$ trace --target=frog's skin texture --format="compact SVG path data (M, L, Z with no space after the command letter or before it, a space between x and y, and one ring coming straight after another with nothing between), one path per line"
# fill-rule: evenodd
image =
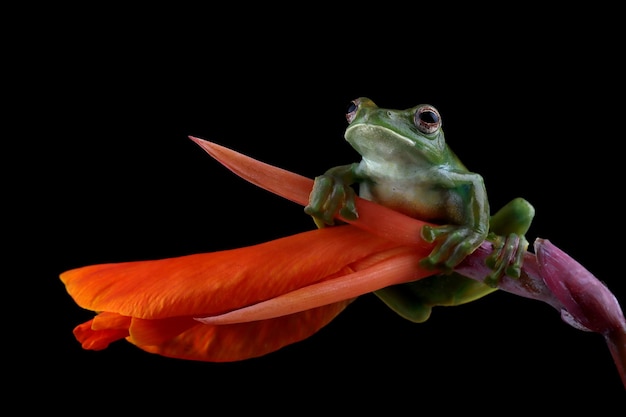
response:
M401 316L415 322L423 322L429 318L433 306L452 306L472 301L494 291L501 277L506 274L514 278L519 277L523 255L528 245L525 235L534 217L534 208L524 199L516 198L491 217L487 195L482 177L469 171L448 146L445 141L440 114L432 105L423 104L404 110L382 109L368 98L363 97L352 101L346 116L349 123L344 138L362 157L360 162L331 168L322 175L317 177L305 212L313 217L318 227L333 225L335 216L351 219L358 217L354 202L355 192L351 185L358 184L359 196L408 215L438 225L424 227L421 234L424 239L435 244L431 254L422 260L422 265L437 271L433 276L415 282L389 287L376 291L376 295ZM486 238L493 242L494 251L487 262L494 272L482 283L451 272L463 259L474 251Z

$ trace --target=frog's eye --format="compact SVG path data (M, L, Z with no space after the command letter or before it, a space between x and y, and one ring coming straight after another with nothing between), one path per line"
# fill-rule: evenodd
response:
M437 110L434 107L426 105L428 106L423 106L417 109L414 116L414 122L419 131L426 134L430 134L434 132L441 127L441 118Z
M349 124L352 122L356 116L357 111L360 103L358 99L357 100L353 100L348 107L346 115L346 118Z

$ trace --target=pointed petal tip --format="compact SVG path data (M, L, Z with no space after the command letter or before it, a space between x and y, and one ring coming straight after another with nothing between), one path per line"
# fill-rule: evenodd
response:
M208 153L214 157L214 152L218 152L220 149L227 150L229 149L210 141L190 135L188 135L188 138L198 145Z
M188 138L207 151L218 145L204 139L199 138L188 134Z

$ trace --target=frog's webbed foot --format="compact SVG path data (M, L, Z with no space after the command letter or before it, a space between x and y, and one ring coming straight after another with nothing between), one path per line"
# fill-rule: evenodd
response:
M445 273L449 273L481 244L485 236L473 229L466 227L462 227L455 225L445 225L441 226L424 226L421 230L422 238L428 242L437 242L429 256L421 260L420 264L425 267L430 269L439 268Z
M493 243L493 250L486 260L487 266L492 269L492 273L486 276L484 283L492 287L496 287L502 277L506 275L513 278L518 278L520 277L524 254L529 244L524 236L516 233L511 233L507 236L498 236L491 233L487 239Z
M327 175L322 175L315 178L314 184L309 199L309 203L304 209L305 213L312 216L318 228L322 228L326 226L335 224L334 218L338 215L348 220L353 220L358 217L355 205L356 194L353 188L333 176Z

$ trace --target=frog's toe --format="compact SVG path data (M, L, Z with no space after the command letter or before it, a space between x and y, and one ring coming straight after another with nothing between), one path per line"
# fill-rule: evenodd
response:
M503 267L499 266L497 268L493 269L491 273L485 277L484 282L484 284L488 285L489 287L494 288L498 287L498 285L502 277L504 276L505 272Z
M428 270L435 270L439 273L448 274L454 270L445 263L441 261L437 255L432 255L427 257L420 260L420 266Z
M356 220L358 217L358 213L356 207L355 200L356 196L354 192L351 188L347 188L344 201L342 206L339 212L340 216L347 220Z
M424 267L431 270L434 269L440 269L445 270L446 267L445 262L447 258L445 247L445 242L439 242L434 248L428 256L420 261L420 264Z
M511 266L511 270L508 274L513 277L518 278L520 277L523 263L524 256L528 248L529 243L525 236L519 236L519 242L516 248L515 253L515 260Z
M428 270L432 270L436 268L438 263L434 260L430 256L425 258L424 258L419 261L420 266L421 266Z
M459 264L471 253L474 247L471 241L464 240L453 245L448 254L448 256L445 262L446 266L451 269L455 268Z
M436 237L435 231L435 228L431 226L427 225L423 226L420 233L421 233L421 236L426 242L433 243Z
M320 229L325 228L328 224L323 220L317 217L312 216L314 222L318 229Z
M514 278L519 278L521 274L521 266L519 265L509 265L506 269L506 275L511 277Z
M348 207L343 207L340 211L340 216L344 219L352 221L356 220L358 217L356 210Z
M522 241L519 246L515 249L514 260L507 266L506 271L506 275L514 278L518 278L521 276L521 272L523 263L523 256L526 251L528 244L526 241L525 245Z
M422 227L420 232L422 238L426 241L430 243L434 242L439 237L447 234L456 228L447 225L441 226L432 226L426 225Z

